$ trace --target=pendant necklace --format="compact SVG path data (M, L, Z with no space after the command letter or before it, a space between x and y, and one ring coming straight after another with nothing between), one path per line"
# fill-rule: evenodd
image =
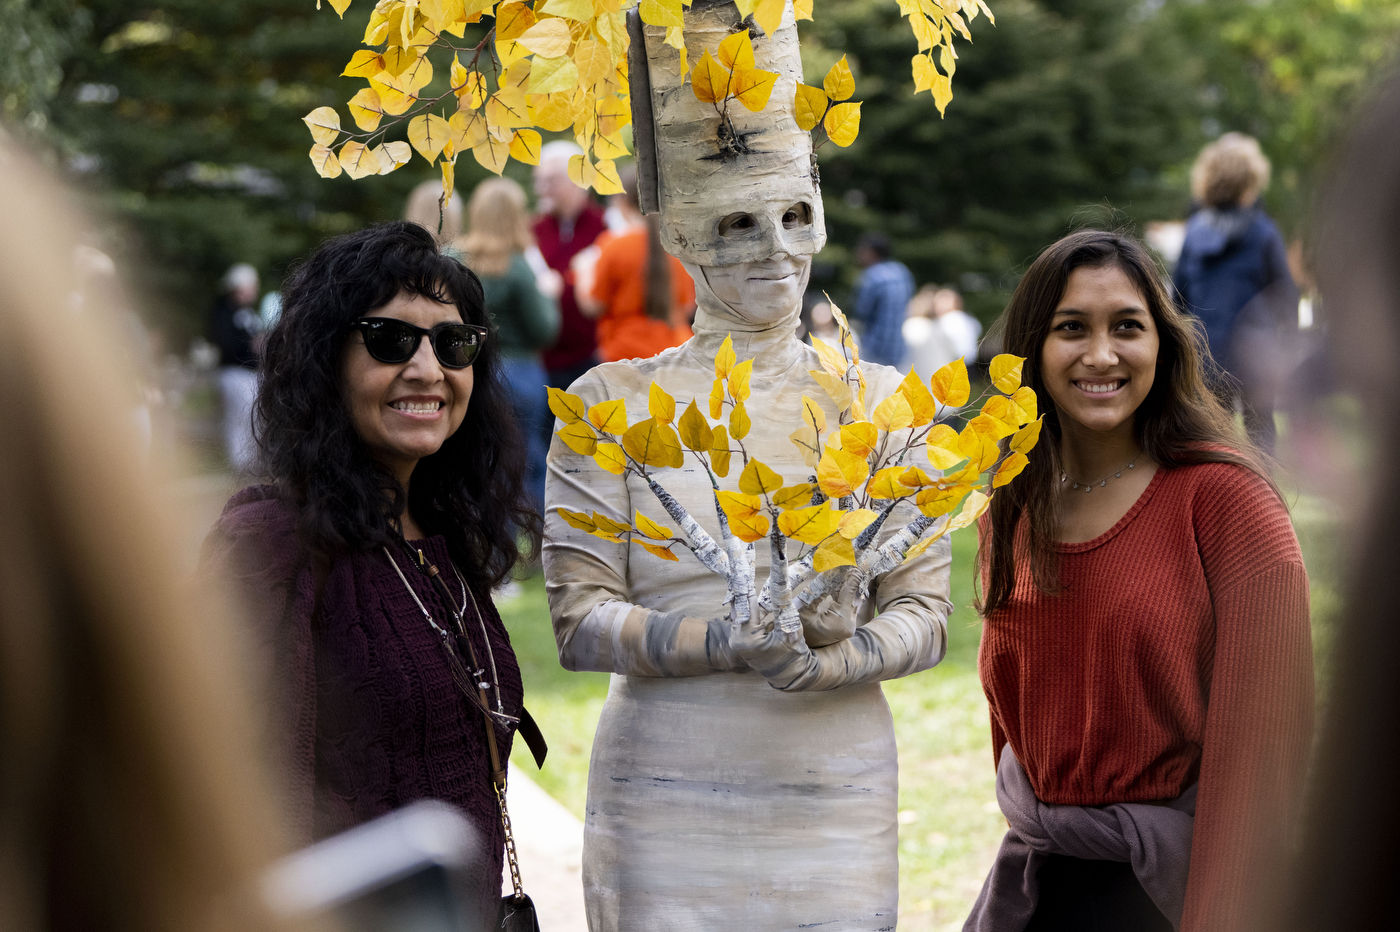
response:
M1062 484L1068 481L1072 483L1071 490L1076 491L1082 487L1086 493L1091 492L1094 486L1105 487L1109 478L1121 478L1124 471L1133 469L1136 461L1142 454L1140 449L1130 462L1124 467L1101 479L1086 483L1074 479L1061 469L1060 480Z

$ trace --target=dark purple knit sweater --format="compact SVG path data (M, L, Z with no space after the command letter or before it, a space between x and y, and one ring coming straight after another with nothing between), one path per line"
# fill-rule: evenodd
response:
M421 798L441 799L463 809L487 843L487 868L476 891L487 915L494 918L503 862L503 833L490 784L483 716L458 690L438 638L380 548L332 560L317 619L311 618L316 587L308 549L296 539L297 512L277 498L270 486L244 489L231 498L205 544L200 571L233 580L273 672L272 720L281 734L295 839L305 842L331 835ZM506 712L518 716L523 706L520 673L508 636L488 592L473 589L490 637ZM420 600L440 625L449 628L450 616L437 591L401 550L390 552ZM455 597L460 591L443 537L413 542L442 572ZM482 664L488 663L480 625L469 600L463 623ZM514 730L496 727L501 756L508 757Z

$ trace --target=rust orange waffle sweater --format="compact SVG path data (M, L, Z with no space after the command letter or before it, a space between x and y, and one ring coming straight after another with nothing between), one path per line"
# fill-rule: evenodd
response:
M1183 932L1242 928L1260 880L1267 881L1286 845L1285 831L1296 812L1312 727L1313 685L1308 582L1288 513L1263 480L1239 466L1212 464L1158 471L1139 500L1112 529L1092 541L1058 545L1061 593L1047 596L1032 585L1026 560L1018 555L1017 582L1010 602L985 622L978 664L990 706L994 756L1009 742L1042 802L1087 806L1172 799L1200 779Z

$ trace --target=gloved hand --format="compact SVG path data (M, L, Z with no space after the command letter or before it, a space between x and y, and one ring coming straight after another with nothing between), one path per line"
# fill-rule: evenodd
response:
M778 627L772 614L759 609L756 597L750 600L752 610L747 620L740 620L738 612L732 608L729 645L739 657L766 679L773 688L787 690L798 684L815 669L816 660L801 630L788 632Z

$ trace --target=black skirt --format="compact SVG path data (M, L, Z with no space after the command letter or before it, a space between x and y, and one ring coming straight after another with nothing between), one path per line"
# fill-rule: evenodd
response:
M1060 855L1050 855L1038 872L1039 899L1036 910L1024 932L1173 932L1172 925L1151 900L1126 862L1081 859Z

